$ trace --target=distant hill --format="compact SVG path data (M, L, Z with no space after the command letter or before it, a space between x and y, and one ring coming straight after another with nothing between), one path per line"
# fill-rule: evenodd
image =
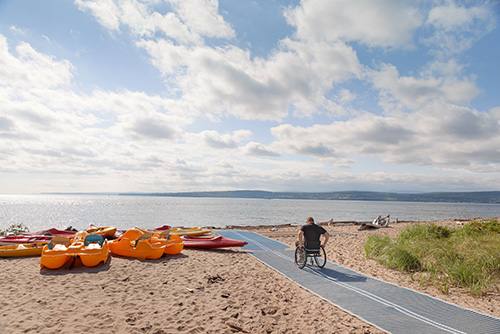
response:
M352 200L375 201L397 201L420 202L435 202L458 203L500 203L500 191L466 192L448 192L414 193L410 194L404 193L380 192L356 191L326 192L276 192L253 190L239 190L237 191L215 191L193 192L155 193L121 193L118 195L127 196L156 196L179 197L202 197L225 198L244 198L267 199L302 199L325 200Z

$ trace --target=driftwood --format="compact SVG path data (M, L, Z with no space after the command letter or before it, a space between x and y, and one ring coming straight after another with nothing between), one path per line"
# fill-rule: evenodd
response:
M363 230L371 228L375 228L388 227L390 220L390 215L388 215L382 218L380 215L378 217L374 219L372 223L363 223L359 229L357 230Z
M330 221L315 223L318 225L325 226L329 226L333 223L333 219L328 220Z

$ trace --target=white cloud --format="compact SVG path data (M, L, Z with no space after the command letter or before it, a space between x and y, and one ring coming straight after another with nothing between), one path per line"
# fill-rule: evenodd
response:
M98 88L87 94L78 93L77 70L70 61L35 50L30 44L23 42L10 49L6 38L0 34L0 156L3 172L53 174L54 183L43 187L90 187L89 191L107 190L144 191L262 188L273 190L329 190L333 187L348 189L396 189L404 183L414 190L449 189L451 181L461 185L465 174L484 173L483 178L467 176L471 186L491 187L500 182L489 175L500 171L500 111L496 107L482 114L469 105L481 93L474 76L460 53L490 29L494 22L485 3L466 8L449 1L438 4L393 0L371 1L349 1L305 0L284 13L297 34L283 37L265 56L257 57L250 50L239 47L245 32L235 31L220 12L217 1L149 0L91 1L75 0L80 10L88 12L121 43L131 42L163 74L165 93L156 95L124 89L109 91ZM419 68L399 60L401 48L412 57L430 51L429 62L419 61ZM398 170L394 172L373 172L374 166L364 166L359 161L368 161ZM216 128L227 132L212 131L202 127L207 120L222 122ZM55 44L62 45L53 34L45 34ZM439 171L434 176L425 172L434 168ZM87 181L71 180L71 174ZM271 142L266 131L270 132L276 139ZM19 37L24 29L13 30Z
M89 10L101 25L113 33L121 33L121 27L128 27L134 34L141 36L154 37L157 32L161 32L166 36L180 41L199 44L204 37L230 39L235 37L235 32L218 12L218 1L210 0L170 0L165 2L171 5L175 12L163 15L153 10L153 6L159 2L154 0L150 1L124 0L119 1L107 0L74 0L81 11Z
M489 1L478 1L477 5L471 7L459 6L453 1L447 1L446 5L433 7L429 12L425 25L431 28L429 37L423 37L422 41L433 49L432 52L439 58L448 58L452 55L459 54L468 49L480 38L494 29L496 25L494 13L493 3Z
M26 33L25 29L19 28L21 27L14 26L10 26L9 29L11 31L18 35L20 35L25 36L26 34Z
M392 47L404 47L411 44L415 29L421 25L423 18L418 9L412 6L413 2L404 0L354 1L305 0L297 7L289 8L286 14L288 22L297 28L297 35L300 39L332 42L337 41L359 41L369 46Z
M281 154L275 150L269 147L267 147L259 143L254 142L250 142L244 147L244 151L245 151L247 155L261 157L279 157Z
M173 4L181 20L188 26L190 30L202 36L205 36L213 38L221 38L230 39L235 37L235 32L219 13L218 4L218 0L170 0L169 2Z
M12 129L13 127L13 121L6 117L0 117L0 131L4 132L4 131L6 132Z
M410 109L416 110L436 100L443 99L452 103L456 103L467 104L480 93L472 80L467 78L459 79L455 77L435 77L431 76L427 77L400 76L396 68L392 65L383 65L379 71L371 71L370 75L374 83L374 87L378 89L391 100L401 102Z
M165 122L163 120L154 118L140 118L135 120L127 130L129 130L134 134L132 135L141 138L147 138L155 140L168 139L174 139L176 131Z
M75 2L78 6L80 10L90 10L96 18L98 22L106 28L112 31L120 31L120 12L118 7L113 0L86 1L84 0L75 0Z
M224 111L244 119L280 119L286 116L290 105L298 105L303 112L312 113L317 112L317 106L328 106L328 101L324 99L324 94L332 88L334 83L343 81L361 74L361 69L355 53L352 48L340 43L317 43L306 45L290 40L282 41L281 48L272 54L269 59L251 58L249 52L235 47L215 48L197 46L187 47L164 40L142 41L137 44L145 48L151 56L153 64L166 76L167 80L176 82L183 93L183 98L197 108L216 113Z
M9 52L5 37L0 35L1 71L6 72L8 80L0 80L0 154L2 158L2 171L8 171L12 165L18 173L57 173L63 175L102 175L111 173L121 178L133 171L144 171L163 167L162 157L171 157L173 152L183 152L172 142L180 138L184 127L192 122L197 112L181 101L176 101L156 95L130 91L112 92L97 90L90 95L80 94L71 91L74 67L68 60L60 60L36 51L28 43L21 43L16 54ZM151 151L158 153L156 159L151 159Z
M491 15L486 7L480 7L478 6L466 8L457 6L453 1L448 1L445 6L438 6L431 9L428 14L426 24L430 24L438 28L448 31L455 29L463 30L464 29L470 29L475 20L480 20L489 19Z
M237 147L241 141L246 139L251 136L251 132L246 130L240 130L230 133L221 134L216 131L206 130L208 131L203 131L198 135L204 143L208 146L212 148L219 149L233 149Z
M464 107L437 102L429 104L417 113L399 113L390 117L365 114L347 121L339 121L326 125L317 125L309 127L300 127L283 124L272 129L272 133L277 139L275 146L282 147L285 152L315 157L339 166L343 164L351 165L354 161L350 160L355 155L374 158L394 165L403 164L420 166L429 165L451 168L463 168L471 164L487 164L491 162L500 163L500 125L488 114L475 111Z
M153 65L161 71L170 90L175 90L182 95L183 99L198 109L218 115L226 113L245 119L278 120L287 116L290 106L295 106L298 115L310 115L322 107L335 113L344 111L324 96L335 84L360 75L361 70L356 54L352 48L341 42L283 40L276 49L267 59L253 58L248 50L243 50L235 46L215 47L204 44L203 37L230 39L235 39L235 32L218 12L218 2L213 0L169 1L174 11L163 15L154 10L153 3L142 3L132 0L117 2L114 7L107 3L98 5L93 1L78 1L81 10L90 9L100 23L115 32L117 25L105 24L107 16L116 17L119 22L137 34L137 46L143 48L150 54ZM165 39L154 33L159 31L163 32Z
M58 61L54 60L51 56L37 52L28 44L23 42L16 46L17 57L10 53L7 40L4 35L0 35L0 59L3 59L0 63L0 85L9 86L17 86L18 88L35 87L41 88L65 86L69 85L72 78L74 69L72 65L66 60Z
M500 107L495 107L491 109L490 110L490 114L495 117L499 119L500 119Z

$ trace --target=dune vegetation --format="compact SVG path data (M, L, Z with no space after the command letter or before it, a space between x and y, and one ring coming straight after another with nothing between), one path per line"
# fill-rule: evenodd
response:
M3 230L0 230L0 236L13 235L18 235L24 232L28 232L29 230L24 224L20 223L21 224L14 224Z
M460 227L450 228L433 224L423 224L417 223L403 230L394 240L386 236L370 235L364 247L367 256L390 268L410 273L412 279L416 279L423 285L434 285L447 294L450 288L455 287L464 289L474 296L481 296L490 292L499 291L500 275L500 223L497 219L487 221L472 221Z

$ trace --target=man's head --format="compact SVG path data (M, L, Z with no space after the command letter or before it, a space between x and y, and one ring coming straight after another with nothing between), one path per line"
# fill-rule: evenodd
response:
M314 223L314 218L312 217L308 217L306 221L306 224L310 224Z

